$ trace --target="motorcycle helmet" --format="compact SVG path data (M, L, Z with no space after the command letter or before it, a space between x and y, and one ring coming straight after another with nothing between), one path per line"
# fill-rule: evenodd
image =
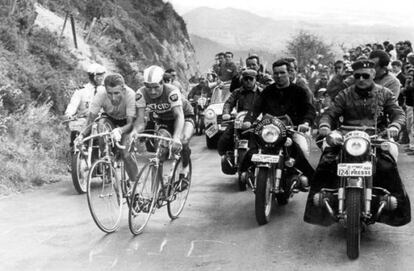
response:
M221 168L223 173L227 175L231 175L235 174L237 170L236 167L234 167L231 161L231 156L227 155L226 155L221 158Z
M102 74L106 72L105 66L104 68L102 65L95 63L94 63L90 65L87 70L87 73L90 75Z

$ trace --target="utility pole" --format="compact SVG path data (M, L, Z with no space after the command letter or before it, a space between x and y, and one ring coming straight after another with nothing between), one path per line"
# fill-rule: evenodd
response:
M87 43L90 37L92 32L97 19L98 18L94 17L92 23L91 23L89 31L85 39L86 44Z
M13 14L16 7L17 0L12 0L11 5L11 7L9 13L9 17Z
M69 12L67 10L65 17L63 26L61 31L60 38L63 36L64 30L66 26L67 21L69 16Z
M76 33L75 24L74 18L72 13L70 13L70 17L72 29L73 36L75 48L78 49L77 41L76 37Z

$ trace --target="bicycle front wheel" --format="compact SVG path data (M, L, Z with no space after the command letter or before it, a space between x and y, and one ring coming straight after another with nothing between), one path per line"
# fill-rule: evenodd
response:
M180 214L183 210L190 190L191 182L192 169L191 160L189 162L189 170L188 174L186 178L181 178L179 173L182 168L182 159L180 158L177 162L174 169L173 175L170 181L168 196L169 195L167 206L168 213L171 219L176 219Z
M111 233L118 229L121 217L123 204L122 199L122 194L121 183L117 176L115 170L110 162L105 160L97 160L92 166L89 172L87 190L87 195L88 205L93 219L98 227L103 231L107 233Z
M135 182L134 187L131 194L131 203L129 211L129 227L131 232L135 235L141 234L149 221L151 215L154 211L155 206L157 199L158 193L157 195L158 187L159 183L157 177L157 168L152 165L146 164L141 170Z

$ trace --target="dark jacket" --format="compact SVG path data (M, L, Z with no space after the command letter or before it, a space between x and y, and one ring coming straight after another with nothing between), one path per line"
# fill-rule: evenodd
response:
M335 98L333 103L327 111L325 111L321 118L319 127L326 126L332 128L336 127L339 117L343 115L343 124L353 126L375 126L375 116L377 116L377 120L378 128L385 128L387 125L386 117L388 117L391 122L389 126L394 126L401 130L401 126L405 124L405 116L404 112L398 104L396 99L391 90L379 85L375 84L373 88L368 94L367 98L362 97L355 91L355 87L354 85L340 92Z
M414 106L414 87L412 86L407 86L405 89L404 96L405 94L405 102L407 106Z
M256 81L259 86L263 89L267 86L269 85L269 79L266 77L271 75L267 74L264 73L260 72L259 72L256 77ZM237 89L241 87L242 87L242 78L241 74L237 74L239 75L234 76L231 82L230 88L230 92L232 92Z
M252 110L247 115L244 121L249 122L253 122L261 113L266 114L270 114L274 116L281 116L287 114L292 120L295 126L307 122L312 124L316 114L314 106L312 104L309 100L307 91L295 84L291 83L288 87L281 89L277 88L275 83L265 88L255 101Z
M255 99L261 90L258 86L255 86L254 90L247 90L242 87L239 88L233 91L230 96L226 101L223 108L223 114L230 114L233 108L236 107L236 111L238 112L243 111L250 111L252 108Z

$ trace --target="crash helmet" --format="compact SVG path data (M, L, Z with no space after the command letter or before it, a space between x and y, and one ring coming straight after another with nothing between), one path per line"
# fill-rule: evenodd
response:
M162 82L164 74L164 69L158 66L154 65L153 65L144 70L144 84L158 84Z

